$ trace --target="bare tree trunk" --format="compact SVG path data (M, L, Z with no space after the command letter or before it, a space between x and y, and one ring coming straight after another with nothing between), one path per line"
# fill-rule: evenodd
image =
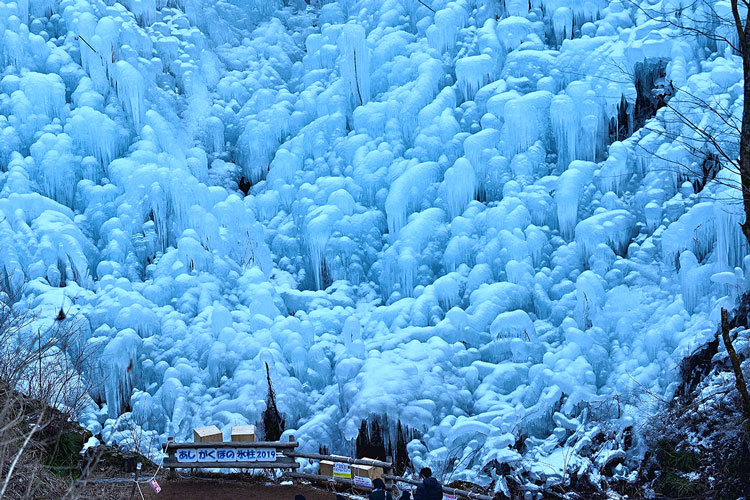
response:
M738 6L738 0L731 0L732 13L736 29L743 62L743 71L744 83L743 92L744 98L742 120L740 135L739 171L741 180L741 187L745 220L741 227L746 239L750 244L750 49L748 45L750 41L750 9L743 25Z
M745 44L743 43L743 52L744 98L740 142L739 168L741 180L741 186L745 219L741 227L746 238L750 243L750 50L745 50Z
M734 348L730 335L730 328L727 309L721 308L721 331L723 340L731 362L735 376L735 385L740 395L743 421L743 427L750 440L750 396L741 366L740 360Z

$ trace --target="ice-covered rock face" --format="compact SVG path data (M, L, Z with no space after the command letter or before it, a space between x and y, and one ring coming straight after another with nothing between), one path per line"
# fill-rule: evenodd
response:
M679 359L710 335L719 305L731 305L745 285L748 268L732 172L717 165L715 152L658 100L674 93L669 107L716 131L741 115L740 60L723 44L678 35L670 26L652 22L630 1L339 0L328 4L247 0L0 0L0 264L14 286L26 280L28 297L46 316L67 302L85 321L84 332L100 358L88 376L94 383L92 406L80 418L106 440L128 443L132 424L156 435L185 438L196 425L257 423L265 405L266 364L275 385L279 408L305 447L347 451L365 418L384 415L423 434L407 447L416 466L428 464L441 473L488 484L503 464L547 484L566 477L565 466L594 471L604 460L590 455L588 428L608 429L615 435L642 417L643 397L672 394ZM714 102L727 116L708 114L696 99ZM723 150L735 154L737 138L721 135Z

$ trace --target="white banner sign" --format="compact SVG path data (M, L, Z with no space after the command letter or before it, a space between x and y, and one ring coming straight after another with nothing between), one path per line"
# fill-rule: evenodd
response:
M367 488L372 488L373 486L372 480L368 477L356 476L355 475L353 481L355 486L357 486Z
M333 468L333 477L351 478L351 474L350 465L343 463L334 463Z
M187 448L176 450L176 458L179 463L210 462L275 462L277 453L275 449L261 449L241 447L234 448Z

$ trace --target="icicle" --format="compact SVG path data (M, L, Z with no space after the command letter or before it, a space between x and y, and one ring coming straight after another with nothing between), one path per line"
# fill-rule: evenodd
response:
M714 204L714 215L716 227L716 250L717 262L720 269L731 269L742 266L743 258L748 254L747 247L747 242L741 230L741 224L744 220L744 215L742 209L741 191L733 187L724 188ZM736 178L736 173L721 172L720 176L730 175ZM733 182L737 182L735 178L726 182L730 186L734 186Z
M422 199L428 187L437 180L439 172L438 164L434 162L424 162L407 168L403 174L392 183L385 202L385 207L389 232L395 235L404 226L410 212L419 208Z
M323 289L323 280L322 276L324 263L323 258L326 245L330 237L334 224L341 216L340 212L337 207L324 206L319 207L317 211L310 215L313 217L307 222L305 239L307 243L311 265L315 283L317 289Z
M444 87L431 103L428 104L421 109L418 114L418 125L422 128L426 128L432 124L446 109L451 110L456 107L456 95L455 90L451 87Z
M366 33L363 27L357 24L350 23L345 25L338 40L338 44L341 57L341 74L355 107L367 103L370 98L370 57L366 39Z
M145 109L145 83L141 74L131 65L125 61L118 61L113 66L113 75L118 97L123 108L129 115L135 126L139 131Z
M455 2L451 2L444 8L435 13L434 18L434 24L429 27L426 31L427 40L430 46L440 52L453 49L455 46L458 31L464 27L468 17L464 7Z
M459 303L460 297L460 288L459 281L461 277L458 273L451 273L441 277L434 281L433 284L435 294L441 306L444 310L448 310Z
M710 202L702 202L695 205L675 222L669 225L662 235L662 244L663 262L670 264L676 264L676 260L682 252L689 250L701 261L713 247L716 241L717 225L714 203ZM730 244L732 238L727 237L732 233L725 233L725 243ZM728 219L725 217L719 218L728 223Z
M523 17L517 17L508 17L500 21L497 26L497 35L499 40L503 45L506 51L510 52L520 46L534 30L533 24L527 19Z
M156 0L124 0L124 4L133 14L141 24L150 25L156 20L157 14L157 4Z
M508 312L503 312L496 317L491 324L489 330L490 334L496 339L500 338L505 339L515 338L534 343L537 339L537 334L532 320L528 313L522 310L515 310Z
M579 328L585 331L592 327L606 300L606 297L603 280L592 271L584 271L576 280L576 297L575 318Z
M411 296L415 285L420 262L423 257L424 250L430 240L444 222L445 214L442 210L433 207L415 214L410 218L409 223L400 230L398 241L386 251L384 258L384 271L381 277L381 285L387 297L395 288L397 282L400 286L401 296Z
M472 166L468 160L464 158L459 158L452 167L445 172L444 179L440 189L441 194L444 198L447 204L449 216L451 219L461 214L466 206L476 195L476 179Z
M524 17L527 15L529 8L529 4L528 0L506 0L506 9L509 16L513 16Z
M503 132L507 138L508 152L513 155L525 151L538 140L546 142L550 127L549 118L549 109L553 95L547 91L535 91L506 103L504 108L505 122Z
M101 355L103 370L106 375L104 379L107 407L109 418L117 418L122 412L122 403L129 402L131 392L140 371L138 355L142 341L135 331L131 329L126 329L117 333L115 337L108 342Z
M555 95L550 104L550 114L552 131L556 142L559 166L566 168L571 161L577 158L576 149L578 144L577 135L577 115L576 106L572 98L566 94Z
M600 121L596 115L584 115L580 122L578 141L582 147L578 149L578 159L589 161L596 161L597 149L599 142L599 129Z
M27 25L29 24L29 6L30 0L16 0L18 12L21 22ZM44 0L40 0L41 4Z
M56 117L61 117L66 104L65 95L65 85L61 77L56 74L45 74L30 72L23 76L20 81L20 89L33 105L35 109L51 118Z
M553 31L557 45L560 45L565 38L572 38L573 32L573 11L567 7L560 7L554 11L553 18Z
M32 0L28 3L31 7L31 15L35 17L48 17L52 15L55 7L58 2L55 0Z
M465 57L458 60L455 67L458 85L463 95L466 100L471 100L478 89L492 81L496 75L492 58L487 53L475 56Z
M221 378L227 373L228 365L228 355L226 345L221 342L216 342L211 345L208 354L207 364L206 368L211 382L211 386L216 387L220 385Z
M72 137L80 150L84 152L92 152L100 163L105 167L118 156L121 150L120 129L115 122L103 113L87 107L83 107L75 110L65 126L65 132Z
M679 262L680 268L679 273L683 304L688 313L693 313L701 300L706 296L706 290L710 284L706 281L707 276L705 267L699 264L698 260L694 254L688 250L684 250L679 257Z
M360 323L357 317L352 315L347 317L344 323L341 333L347 351L352 352L356 343L362 341Z
M266 122L261 122L256 120L252 120L247 123L244 131L240 137L237 146L240 153L241 162L245 176L253 184L258 182L267 171L269 162L270 162L274 151L278 145L277 134L272 126Z
M570 238L578 220L578 212L580 199L584 188L589 182L597 165L591 162L573 161L568 168L559 178L555 195L555 200L557 208L558 221L561 233L566 238Z
M484 129L466 138L463 145L466 157L477 172L483 172L483 163L491 157L496 155L496 149L500 143L501 137L501 133L494 129Z
M632 173L629 167L629 153L626 145L618 141L610 145L608 159L602 164L599 177L601 181L603 191L612 191L621 195L624 186Z
M720 1L710 8L705 10L697 15L710 17L703 22L707 25L711 22L715 26L717 50L722 51L727 49L730 43L735 47L739 47L740 45L736 28L732 23L726 21L733 19L731 3L726 1ZM747 15L747 8L741 3L738 4L741 19L746 19Z
M206 145L211 152L216 153L220 153L224 151L225 147L225 131L223 122L218 117L211 117L206 120Z
M475 245L475 241L471 236L465 235L457 235L450 239L443 253L443 262L447 270L450 272L456 271L463 263L473 267L476 250Z
M590 256L595 252L598 245L603 243L610 247L617 255L624 256L634 234L635 218L629 211L621 209L602 212L592 216L578 223L575 228L575 240L578 246L579 254L584 262L588 262Z

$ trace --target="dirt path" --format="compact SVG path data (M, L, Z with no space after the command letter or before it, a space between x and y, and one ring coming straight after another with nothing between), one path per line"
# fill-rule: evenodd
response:
M217 500L294 500L296 495L301 494L308 500L335 500L336 495L331 492L304 486L268 486L242 482L195 480L178 480L172 481L164 480L159 482L162 489L158 496L146 485L141 486L145 498L156 500L185 500L194 499ZM140 498L137 492L134 498Z

